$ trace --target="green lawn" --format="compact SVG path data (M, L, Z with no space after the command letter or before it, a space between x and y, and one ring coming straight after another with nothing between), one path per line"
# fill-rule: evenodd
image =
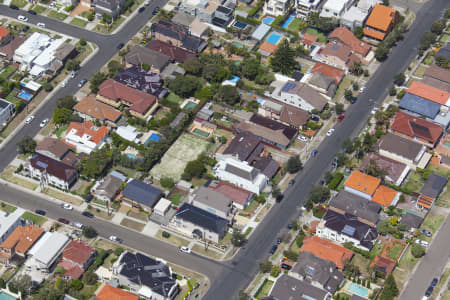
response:
M15 5L19 7L20 8L21 8L25 7L28 3L28 1L24 0L12 0L10 4L11 5Z
M46 10L47 12L47 8L43 6L37 5L33 7L33 9L37 14L41 14L45 12Z
M74 18L70 23L70 24L84 28L87 24L88 22L82 19L78 18Z
M424 229L432 231L434 233L438 230L445 219L445 216L435 215L433 213L429 213L422 223L421 229Z
M371 250L370 253L372 257L376 257L375 256L380 254L381 253L384 246L384 244L382 243L380 244L376 243Z
M409 189L413 192L418 192L421 188L422 187L424 182L422 180L421 176L418 172L414 172L409 174L407 181L404 185L405 188Z
M264 297L268 296L269 293L274 283L273 281L266 279L265 278L264 282L258 290L255 296L256 299L260 299Z
M4 202L1 202L0 205L0 210L4 211L8 213L10 213L14 212L17 208L14 206L8 204Z
M440 43L444 44L450 39L450 35L448 34L443 34L441 38L440 37L439 42L442 42Z
M387 248L386 255L389 257L395 260L397 260L399 257L405 246L399 243L394 243L394 245L388 249Z
M325 43L326 41L326 36L323 34L319 32L315 29L311 28L307 28L306 30L306 34L307 33L314 35L318 37L318 42Z
M415 76L423 78L424 74L428 67L424 66L425 65L420 65L416 70L416 72L414 74Z
M17 69L17 67L12 65L8 65L0 74L0 80L5 80L9 78Z
M182 104L180 103L184 100L182 98L173 93L171 93L167 96L166 100L170 102L176 104Z
M444 177L450 177L450 170L445 169L441 167L430 164L428 164L428 166L424 169L429 170L433 173L435 173Z
M56 129L56 133L55 133L58 138L61 138L63 134L67 131L68 127L68 124L61 126L60 127Z
M305 25L306 25L304 21L294 18L288 26L287 28L288 30L297 32L297 33L303 29L304 29Z
M236 7L236 11L237 10L243 11L249 13L252 9L252 7L248 7L244 5L239 5Z
M446 187L439 197L435 204L436 206L443 207L447 208L450 207L450 183L448 183Z
M16 105L22 101L22 100L16 97L16 95L18 92L18 90L17 89L13 89L13 91L7 95L5 99L10 102Z
M60 21L64 21L68 16L67 14L56 12L58 11L52 10L48 13L48 15L47 16L51 18L52 18L56 19Z
M180 193L176 193L172 195L169 199L172 203L172 204L177 206L181 203L181 199L183 195Z
M23 219L31 221L32 223L37 225L42 226L47 220L45 217L37 215L27 211L20 217Z
M334 97L335 100L337 100L341 99L344 95L346 89L350 88L352 84L351 79L349 76L345 76L341 82Z

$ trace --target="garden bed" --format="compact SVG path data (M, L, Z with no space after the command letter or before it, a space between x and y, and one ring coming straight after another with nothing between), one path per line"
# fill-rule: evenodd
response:
M267 279L265 279L263 283L256 293L255 296L255 298L259 300L264 297L268 296L269 293L274 283L275 282Z

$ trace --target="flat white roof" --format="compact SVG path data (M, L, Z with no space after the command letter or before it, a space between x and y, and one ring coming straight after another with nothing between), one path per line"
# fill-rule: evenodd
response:
M359 8L354 6L353 5L350 9L343 14L342 19L350 21L359 21L362 23L366 17L367 15L367 13L363 11Z
M31 63L36 57L42 53L43 49L47 47L51 40L50 36L39 32L35 32L21 45L15 51L15 55L22 57L24 63Z
M345 0L326 0L328 1L324 4L323 9L328 9L334 11L341 11L344 7L347 1Z
M50 233L46 232L42 238L36 243L30 251L29 254L32 255L35 260L44 264L44 265L48 265L52 261L55 256L59 254L62 249L67 243L69 239L66 235L56 232Z
M261 40L265 37L270 30L271 28L270 26L263 23L261 23L255 30L252 34L252 38L260 41Z
M25 210L21 208L17 208L14 212L8 214L7 212L1 211L0 212L0 237L4 237L3 236L22 215L25 211Z
M134 142L137 137L139 133L136 129L136 128L130 125L126 125L128 126L119 126L116 131L117 134L126 140Z
M165 198L161 198L158 202L154 208L154 210L161 211L166 211L170 206L172 202L169 200Z
M61 38L62 39L51 40L50 43L47 48L44 49L36 58L33 62L35 64L44 67L48 67L50 64L54 59L56 51L64 42L65 41Z

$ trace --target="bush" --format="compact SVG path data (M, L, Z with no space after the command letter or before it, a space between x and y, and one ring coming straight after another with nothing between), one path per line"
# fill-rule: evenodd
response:
M296 239L296 242L295 240L297 247L301 248L303 244L303 240L305 236L304 232L302 231L301 231Z
M167 239L170 238L171 235L169 235L171 234L165 231L162 232L162 237L167 238Z
M0 289L2 289L6 288L6 284L3 278L0 278Z
M11 281L8 285L8 287L9 291L15 294L17 294L18 293L18 289L14 284L13 285Z
M415 243L411 245L411 253L415 258L419 258L425 255L425 248L420 245Z
M406 91L402 89L397 95L396 98L398 99L402 99L404 96L406 92Z
M120 256L124 251L125 250L121 247L119 247L115 249L114 252L116 256Z
M160 181L161 186L165 187L163 188L167 188L169 189L173 188L175 184L173 179L169 177L162 177Z
M334 190L338 187L344 177L345 176L341 173L335 173L333 177L333 178L328 185L328 188Z
M97 236L97 232L96 231L93 227L89 226L85 226L87 227L83 227L83 235L87 238L93 238Z
M280 267L279 267L275 265L273 265L271 269L270 275L273 277L278 277L279 273L280 273Z
M76 290L78 291L82 289L83 288L83 284L80 280L76 279L75 279L71 281L71 287Z
M265 273L266 273L270 272L272 268L272 263L268 260L264 260L266 261L261 262L259 265L260 272Z

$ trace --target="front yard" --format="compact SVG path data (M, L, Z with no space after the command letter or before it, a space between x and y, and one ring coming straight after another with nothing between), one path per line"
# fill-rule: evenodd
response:
M21 217L22 219L27 220L39 226L42 226L47 220L48 219L44 217L39 215L34 214L30 212L25 212Z
M259 300L264 297L268 296L269 293L274 283L275 282L267 279L265 279L263 283L256 293L255 296L255 298Z
M160 239L160 240L168 242L177 246L187 246L189 245L189 241L171 233L170 234L169 238L166 238L162 236L163 231L159 229L156 235L156 238Z
M84 28L87 24L88 22L82 19L78 18L74 18L70 23L70 24Z
M388 257L393 259L396 260L399 258L404 248L405 247L401 244L399 243L395 243L390 247L386 248L386 252L385 252Z
M56 19L60 21L64 21L69 15L55 11L56 10L51 10L48 14L47 16L51 18Z
M70 194L58 191L51 188L47 188L43 193L49 196L77 206L81 205L83 202L83 200L77 197L73 196L70 195Z

